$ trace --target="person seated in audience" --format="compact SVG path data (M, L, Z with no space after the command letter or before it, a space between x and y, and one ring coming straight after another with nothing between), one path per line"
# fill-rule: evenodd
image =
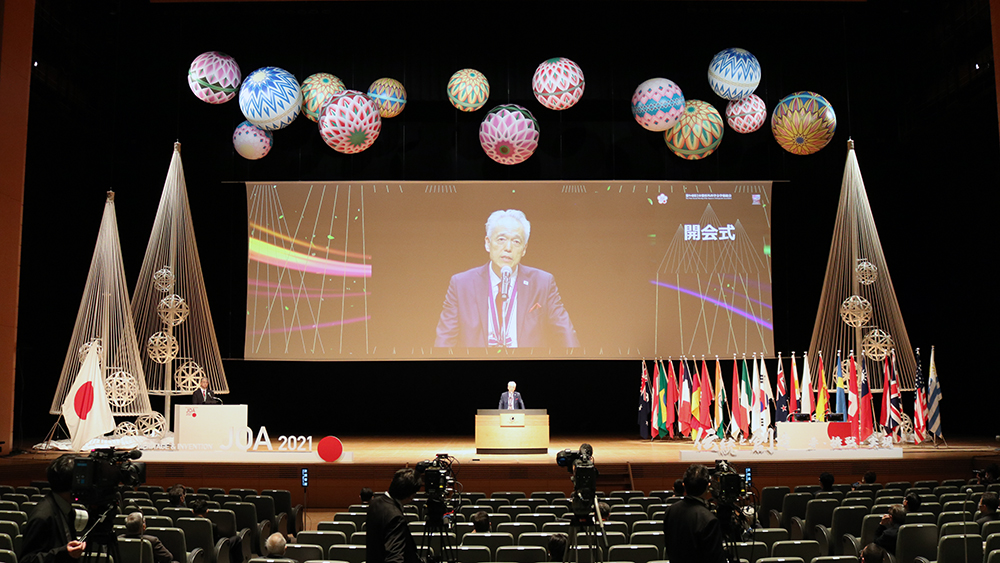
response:
M488 513L484 511L478 511L470 517L474 527L474 532L479 533L487 533L491 532L491 522Z
M549 561L554 562L559 562L563 561L568 540L568 536L563 533L556 533L551 535L548 542L547 549L549 556Z
M610 506L607 502L601 501L598 504L598 508L600 515L601 521L606 520L609 518L611 510Z
M144 534L146 526L143 514L140 512L132 512L126 516L126 520L125 524L126 532L119 537L128 538L138 538L147 540L151 543L153 552L153 559L155 563L172 563L173 557L171 553L156 536Z
M821 486L821 490L825 492L833 491L833 485L835 480L834 475L828 472L822 472L819 476L819 481Z
M863 484L875 484L877 480L877 476L875 471L869 470L863 476Z
M185 499L186 495L186 490L184 486L180 484L176 484L168 489L169 501L169 506L174 507L185 507L186 505Z
M265 542L265 547L267 552L266 557L271 559L284 558L286 547L286 538L279 532L275 532L270 535Z
M360 490L360 495L361 504L367 506L371 501L374 495L374 493L372 489L368 487L365 487Z
M919 512L922 504L919 494L912 492L907 494L904 500L903 507L907 513L914 512Z
M876 531L874 543L895 556L896 543L899 527L905 523L906 512L902 505L898 504L894 504L890 508L888 513L883 516Z
M882 563L886 558L886 554L884 549L872 542L865 547L860 555L860 563Z
M986 492L981 497L979 505L979 509L980 517L975 520L981 526L987 522L1000 519L1000 514L998 514L998 505L1000 505L1000 498L996 492Z
M208 519L207 510L208 512L208 503L203 499L195 499L189 503L189 507L193 510L194 517ZM218 542L220 538L218 527L216 523L212 522L213 541Z
M685 495L685 491L683 479L679 478L675 480L673 486L673 497L683 498Z

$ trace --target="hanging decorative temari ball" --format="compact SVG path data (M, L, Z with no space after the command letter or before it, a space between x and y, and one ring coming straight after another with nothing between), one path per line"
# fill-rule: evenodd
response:
M462 111L471 112L478 110L485 104L489 97L490 91L489 82L482 73L474 69L463 69L454 73L449 80L447 87L447 92L449 100L453 106Z
M200 55L191 63L188 73L188 79L189 87L198 99L211 104L221 104L229 101L235 97L241 81L241 71L239 66L233 58L223 53L215 51L210 51Z
M676 125L664 134L665 141L670 150L680 157L689 160L699 160L713 153L720 143L724 132L724 122L718 111L709 103L698 100L691 100L686 102L684 113L679 119Z
M753 93L761 81L761 67L755 56L746 50L738 48L730 48L717 53L713 58L708 69L708 80L715 93L726 100L737 100L742 99Z
M403 111L407 100L406 90L400 82L391 78L381 78L372 83L368 90L367 94L378 110L382 118L391 118L397 116Z
M272 148L273 140L273 134L254 125L248 121L243 121L235 130L233 136L233 145L237 152L243 157L249 160L257 160L267 155Z
M647 130L656 131L665 131L674 126L684 110L685 104L684 96L681 90L673 81L663 78L654 78L641 83L632 96L632 113L637 122Z
M735 131L739 133L750 133L758 130L766 120L767 112L766 106L762 99L754 94L751 94L741 100L730 101L727 105L726 110L726 117L728 125Z
M538 146L540 128L538 123L529 110L516 104L507 104L495 107L486 115L481 124L479 136L481 145L488 156L498 163L512 165L522 162L531 156Z
M555 110L562 110L567 109L577 103L583 94L585 85L582 69L573 61L563 57L546 60L537 67L532 80L532 87L534 95L543 106Z
M247 120L263 129L272 131L284 128L298 116L301 108L302 97L300 85L291 73L276 67L264 67L248 75L241 88L239 98L240 108Z
M302 111L308 119L314 122L318 122L319 116L323 108L335 94L342 92L346 89L344 84L337 76L327 73L317 73L308 77L302 84Z
M353 90L347 90L334 96L323 110L319 122L320 134L327 145L340 153L353 154L366 150L379 136L381 125L381 118L375 104L363 93Z
M771 119L772 132L779 145L788 152L799 155L808 155L817 152L827 145L834 135L837 123L834 109L824 97L814 92L802 91L785 96L775 107Z

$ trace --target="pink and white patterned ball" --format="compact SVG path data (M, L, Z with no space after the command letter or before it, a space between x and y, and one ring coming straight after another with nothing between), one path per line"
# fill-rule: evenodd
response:
M731 129L738 133L750 133L756 131L765 123L767 115L767 109L763 100L755 94L751 94L741 100L735 100L728 103L725 111L727 123Z
M354 90L347 90L334 96L322 111L319 121L319 131L326 144L338 152L349 154L359 153L369 148L379 135L381 127L381 117L376 106L364 93Z
M306 78L301 87L302 91L302 111L308 119L314 122L318 122L319 116L323 108L335 94L342 92L346 89L345 85L337 76L327 73L316 73Z
M562 110L570 108L578 102L583 95L585 84L584 76L581 67L568 58L559 57L544 61L537 67L532 80L532 87L534 95L543 106L555 110Z
M200 55L191 63L188 73L188 79L189 87L197 98L205 102L213 104L221 104L229 101L235 97L239 89L242 77L240 67L232 57L223 53L215 51L210 51Z
M672 128L683 114L685 109L685 99L683 93L677 84L666 78L653 78L640 84L634 92L631 103L633 116L639 124L647 130L656 131L666 131Z
M487 114L481 124L479 135L481 146L489 157L499 163L509 165L517 164L532 156L538 145L540 128L537 121L528 109L515 104L507 104L496 107Z
M268 154L272 147L273 143L273 134L254 125L248 121L243 121L235 130L233 136L233 145L237 152L243 157L249 160L257 160L262 158Z

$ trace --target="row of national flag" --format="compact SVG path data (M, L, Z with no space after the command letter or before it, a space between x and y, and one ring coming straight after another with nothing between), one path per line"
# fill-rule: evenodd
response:
M707 361L682 358L678 360L652 360L652 374L645 359L642 363L638 421L640 437L644 439L688 437L699 439L711 433L721 439L727 437L748 439L772 426L772 407L775 421L786 421L796 414L821 422L829 420L829 413L840 413L844 421L850 422L853 435L859 445L875 433L874 407L863 358L856 361L853 353L842 363L839 351L833 369L834 397L827 388L822 354L818 355L816 378L814 383L807 355L803 357L803 371L800 379L795 353L790 358L790 372L787 383L783 358L778 354L775 393L763 357L738 360L732 360L730 395L726 389L721 361L717 356L711 371ZM923 379L918 348L916 386L913 420L913 436L917 443L942 436L940 421L941 392L932 351L928 379ZM902 401L894 354L889 354L883 362L884 386L879 424L882 430L896 441L901 441Z

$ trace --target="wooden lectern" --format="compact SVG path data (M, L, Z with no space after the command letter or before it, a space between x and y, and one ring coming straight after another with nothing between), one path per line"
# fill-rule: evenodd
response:
M545 409L517 409L511 410L489 409L478 409L476 417L475 441L477 454L547 454L549 443L549 418Z

